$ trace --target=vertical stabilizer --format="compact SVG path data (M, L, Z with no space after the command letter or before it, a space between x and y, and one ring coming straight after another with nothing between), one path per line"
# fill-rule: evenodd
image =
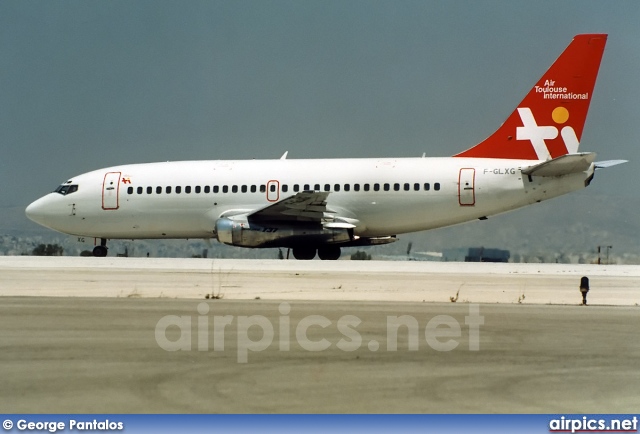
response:
M545 160L577 152L607 38L607 34L584 34L575 36L570 44L530 91L499 129L488 138L474 147L454 156L463 157Z

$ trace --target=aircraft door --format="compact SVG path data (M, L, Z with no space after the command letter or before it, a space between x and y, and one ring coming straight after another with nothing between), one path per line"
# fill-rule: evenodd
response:
M475 206L475 169L471 168L460 168L458 188L459 202L460 206Z
M279 181L275 180L271 180L267 182L267 190L266 194L267 196L267 200L270 202L277 202L279 199L279 194L280 186Z
M105 174L103 183L102 200L102 208L105 210L117 210L119 207L119 191L121 172L109 172Z

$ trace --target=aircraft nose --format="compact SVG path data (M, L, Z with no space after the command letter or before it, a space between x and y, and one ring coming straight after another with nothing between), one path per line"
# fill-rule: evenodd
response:
M25 211L26 216L31 220L39 224L43 225L43 222L46 216L45 197L39 199L28 205Z
M39 200L38 200L28 205L25 211L26 216L31 220L37 222L38 216L40 214L41 214L40 210L41 206L38 204Z

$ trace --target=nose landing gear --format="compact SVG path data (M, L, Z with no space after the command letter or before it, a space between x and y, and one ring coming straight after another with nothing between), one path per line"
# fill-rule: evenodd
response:
M100 244L99 246L95 246L93 250L93 256L96 257L106 257L108 253L108 249L106 245L107 241L106 239L102 238L100 240Z

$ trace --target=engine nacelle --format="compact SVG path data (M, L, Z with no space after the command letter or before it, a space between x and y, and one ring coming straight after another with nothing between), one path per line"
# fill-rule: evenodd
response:
M245 220L234 220L227 218L221 218L216 221L215 229L218 241L225 244L243 247L293 247L301 245L344 243L354 240L353 230L344 228L325 228L320 225L297 226L260 224L250 223Z

